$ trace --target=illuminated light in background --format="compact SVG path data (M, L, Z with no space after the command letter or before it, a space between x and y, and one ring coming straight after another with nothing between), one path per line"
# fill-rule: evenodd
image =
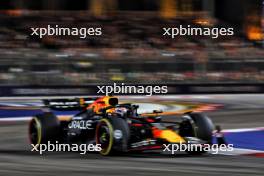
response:
M202 26L213 26L215 24L215 20L211 18L207 17L203 17L205 18L200 18L193 20L194 23Z
M251 8L249 10L249 13L245 19L245 29L246 35L249 40L261 42L264 38L264 32L263 27L264 27L263 23L264 9L264 1L262 1L262 4L257 4L261 6L257 7Z
M93 15L98 16L99 16L103 14L103 3L102 5L103 0L92 0L91 3L90 7L91 5L90 11L91 11Z
M18 9L16 10L6 10L5 13L11 16L19 16L23 15L23 12L25 11Z
M263 38L262 45L264 48L264 0L263 0L262 5L262 16L261 20L262 32Z
M161 0L160 9L160 16L164 18L172 18L176 17L177 11L177 2L174 0Z
M247 29L247 36L249 40L251 40L258 41L263 40L263 31L260 27L256 26L249 26Z
M99 16L106 15L107 13L115 11L117 8L117 1L115 0L91 0L90 9L90 10L94 16Z

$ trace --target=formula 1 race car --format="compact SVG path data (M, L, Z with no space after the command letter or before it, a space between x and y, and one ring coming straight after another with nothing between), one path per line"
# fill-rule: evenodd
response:
M32 145L41 144L54 141L58 141L61 143L73 143L100 144L101 148L100 154L107 155L118 153L137 151L142 151L158 149L163 149L165 144L193 143L196 144L211 144L212 140L212 134L214 126L211 120L203 114L190 112L179 115L179 117L177 121L167 121L162 118L162 112L155 110L151 113L139 114L137 110L140 106L133 104L120 104L117 97L110 96L106 96L98 98L61 99L53 100L44 100L44 104L50 109L61 110L69 110L78 109L81 111L66 121L61 121L51 112L44 112L35 116L30 122L29 127L29 135ZM194 153L205 153L202 149ZM185 150L190 154L194 151Z

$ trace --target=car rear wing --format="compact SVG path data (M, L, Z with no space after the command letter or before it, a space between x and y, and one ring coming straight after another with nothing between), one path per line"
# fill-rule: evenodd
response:
M62 111L71 110L82 110L88 106L92 103L99 98L74 98L70 99L47 99L43 100L44 106L53 110L58 110Z

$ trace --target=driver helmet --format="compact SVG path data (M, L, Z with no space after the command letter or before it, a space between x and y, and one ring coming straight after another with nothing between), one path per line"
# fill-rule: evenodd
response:
M123 107L118 107L120 108L115 108L115 112L113 112L121 116L122 117L127 115L128 110L127 109Z

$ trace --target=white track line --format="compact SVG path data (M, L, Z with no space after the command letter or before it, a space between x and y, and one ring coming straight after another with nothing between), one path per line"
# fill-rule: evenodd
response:
M224 151L220 151L216 154L225 155L244 155L255 154L264 153L264 151L258 150L247 149L239 148L234 148L234 149L233 151L229 151L223 152ZM214 152L209 152L212 153Z
M235 132L244 132L259 131L263 131L264 129L264 127L258 127L254 128L249 128L235 129L230 129L222 130L222 132L226 132L226 133L230 132L234 133Z

